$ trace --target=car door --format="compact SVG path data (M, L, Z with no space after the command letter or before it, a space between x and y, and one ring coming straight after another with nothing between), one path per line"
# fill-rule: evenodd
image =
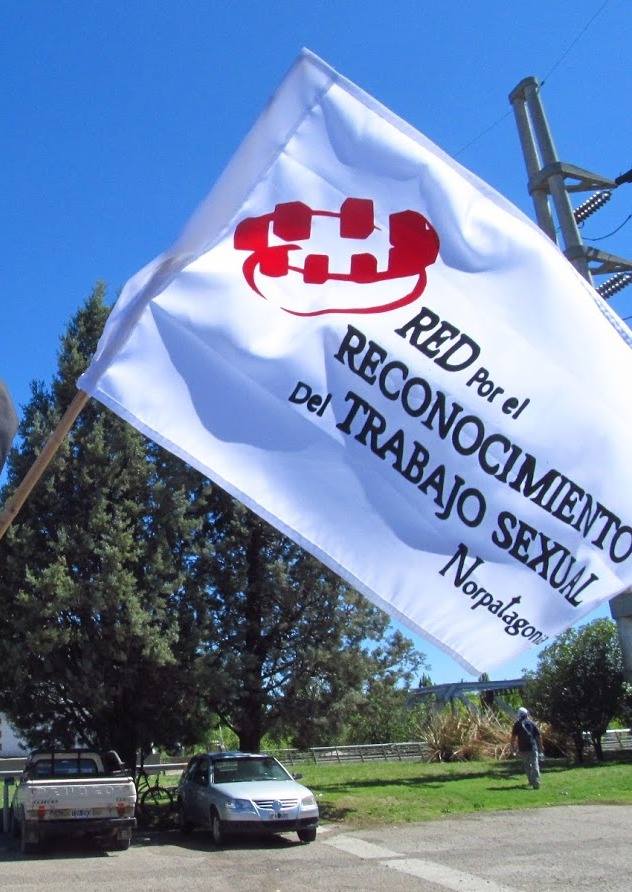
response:
M209 760L207 756L202 756L197 760L190 774L189 793L190 811L191 819L194 823L201 824L207 824L209 820L208 790L209 786Z
M182 776L179 786L179 797L183 804L185 820L193 821L193 812L194 808L193 801L193 796L194 786L192 780L193 775L199 757L193 757L190 761Z

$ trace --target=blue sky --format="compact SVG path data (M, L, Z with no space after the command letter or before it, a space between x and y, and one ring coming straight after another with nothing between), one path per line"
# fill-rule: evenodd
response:
M106 281L112 301L127 278L170 243L212 185L302 46L308 47L399 114L533 217L519 144L507 93L529 74L546 79L541 93L561 159L612 177L632 167L631 65L632 9L629 0L556 0L527 4L495 0L392 0L316 0L312 2L238 0L3 0L0 41L1 125L0 129L1 279L0 371L19 406L28 401L31 379L49 380L55 366L60 335L97 280ZM620 226L632 211L632 184L618 189L609 205L584 224L585 238L600 238ZM467 677L460 665L419 638L416 643L428 656L435 682ZM593 244L611 253L632 257L632 220L615 234ZM503 666L493 677L513 677L536 663L537 650ZM632 286L610 301L621 317L632 316ZM610 615L606 606L592 616Z

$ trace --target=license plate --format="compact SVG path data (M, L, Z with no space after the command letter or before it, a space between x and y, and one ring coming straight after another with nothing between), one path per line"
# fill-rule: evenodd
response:
M72 809L70 813L72 818L87 818L91 816L91 810L87 809Z

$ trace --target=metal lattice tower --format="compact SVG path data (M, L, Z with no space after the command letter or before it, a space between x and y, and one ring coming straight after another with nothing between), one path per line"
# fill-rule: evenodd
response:
M556 244L560 235L565 256L592 286L594 275L612 274L610 278L595 289L605 300L632 282L632 260L616 256L584 244L578 224L605 204L613 190L622 184L632 182L632 169L614 180L559 160L540 97L540 82L533 76L521 81L509 95L516 121L521 145L528 174L528 188L534 204L537 224ZM625 677L632 682L632 587L610 601L611 614L616 621L623 654ZM575 193L596 192L578 208L573 208L570 196ZM559 226L555 225L551 204Z

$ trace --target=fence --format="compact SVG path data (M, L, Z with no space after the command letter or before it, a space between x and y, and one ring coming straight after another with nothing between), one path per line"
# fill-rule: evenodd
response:
M291 765L307 761L316 763L382 761L393 760L422 759L426 757L429 751L427 745L423 742L413 742L345 746L313 747L306 751L300 751L296 749L283 749L271 751L280 761Z
M365 762L424 759L428 755L428 745L420 741L411 742L346 746L314 747L306 751L288 748L269 751L282 762L291 766L307 762L321 763ZM0 759L0 781L3 787L3 813L2 830L8 831L10 788L21 773L25 762L24 758ZM632 729L607 730L602 739L602 747L605 752L632 750ZM182 771L188 763L172 758L161 758L144 766L149 773Z
M316 747L304 752L294 749L286 749L271 751L281 761L291 766L302 762L309 761L317 763L400 760L411 759L423 759L427 753L427 746L421 742L396 743L348 746ZM0 759L0 781L3 781L2 822L2 830L6 833L9 828L10 790L21 773L25 762L24 758ZM145 764L145 768L149 774L156 772L178 772L183 770L188 763L169 758L160 758L154 762Z
M602 748L604 752L615 752L623 750L632 750L632 729L616 729L606 731L606 733L601 739Z

